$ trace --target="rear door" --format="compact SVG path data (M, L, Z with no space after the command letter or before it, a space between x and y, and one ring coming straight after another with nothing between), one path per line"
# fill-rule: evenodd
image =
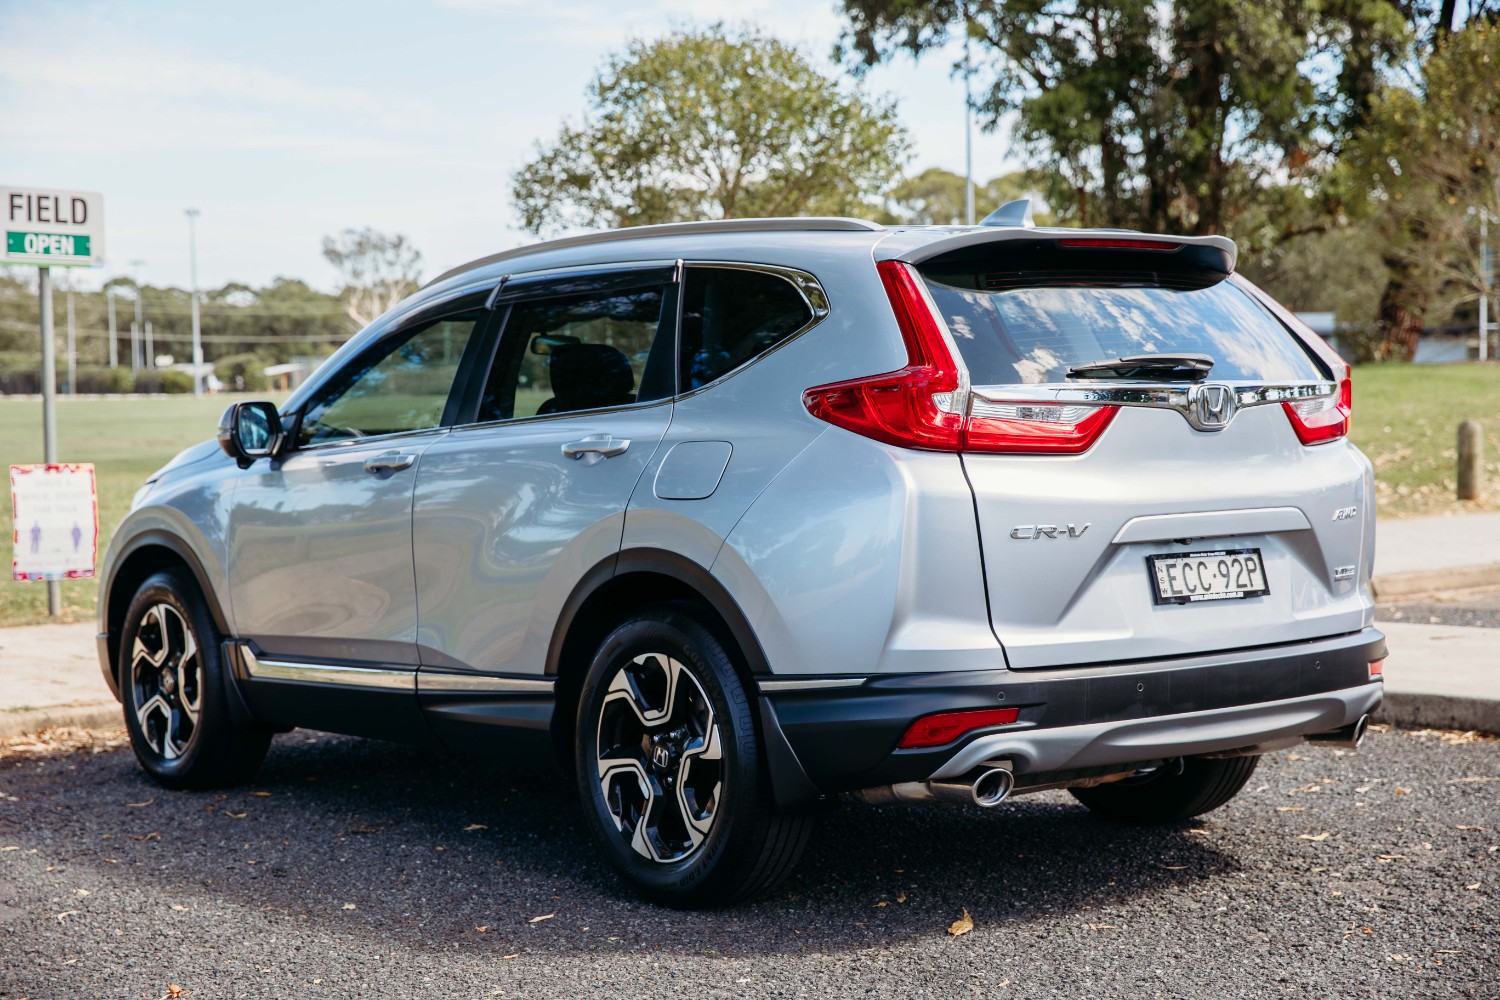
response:
M1361 522L1372 514L1364 461L1346 440L1348 389L1344 376L1278 322L1224 267L1204 266L1201 249L1145 239L1037 239L971 248L920 264L928 291L968 370L970 426L963 463L974 491L993 626L1014 668L1115 662L1271 644L1353 631L1363 626L1369 602L1362 588L1369 570ZM1072 367L1137 355L1159 360L1069 373Z

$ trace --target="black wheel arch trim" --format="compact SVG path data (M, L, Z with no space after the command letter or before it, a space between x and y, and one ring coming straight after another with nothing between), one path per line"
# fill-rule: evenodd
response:
M823 797L805 770L784 733L774 707L755 685L755 679L771 673L763 648L742 610L724 586L703 566L683 556L663 550L644 548L624 550L596 564L583 575L558 615L548 651L544 675L558 677L566 641L580 611L599 589L618 577L634 573L650 573L667 577L693 590L714 610L729 632L749 674L748 694L756 701L767 770L778 807L791 808Z

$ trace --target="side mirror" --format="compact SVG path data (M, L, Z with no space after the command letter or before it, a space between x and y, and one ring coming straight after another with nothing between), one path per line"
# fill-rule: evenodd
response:
M225 412L219 424L217 437L221 447L243 470L259 458L275 456L282 440L282 427L280 415L275 405L265 401L235 402Z

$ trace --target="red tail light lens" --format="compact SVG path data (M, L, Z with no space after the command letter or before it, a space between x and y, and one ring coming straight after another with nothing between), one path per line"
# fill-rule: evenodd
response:
M1283 406L1294 430L1303 445L1314 445L1338 439L1348 434L1351 423L1352 405L1352 382L1346 371L1335 393L1329 396L1293 402L1284 402Z
M1068 248L1081 248L1122 249L1172 252L1180 249L1182 245L1168 241L1133 238L1108 238L1064 238L1057 241L1060 246Z
M814 416L864 436L898 446L931 450L1043 454L1077 454L1089 448L1113 418L1117 407L975 400L972 414L960 412L964 401L954 399L959 386L958 370L929 303L910 264L884 260L876 265L905 343L909 363L897 371L813 387L803 394L804 405Z
M976 729L1017 722L1019 708L969 710L941 713L925 716L913 722L898 744L899 749L913 749L943 746Z

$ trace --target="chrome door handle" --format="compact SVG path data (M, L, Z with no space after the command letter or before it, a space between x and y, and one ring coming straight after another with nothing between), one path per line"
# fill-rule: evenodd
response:
M392 472L403 470L412 466L416 461L416 455L393 451L379 455L367 460L364 464L364 470L371 473Z
M563 445L562 452L566 457L577 460L591 454L604 458L614 457L626 452L632 442L628 439L616 439L608 434L590 436L580 440Z

